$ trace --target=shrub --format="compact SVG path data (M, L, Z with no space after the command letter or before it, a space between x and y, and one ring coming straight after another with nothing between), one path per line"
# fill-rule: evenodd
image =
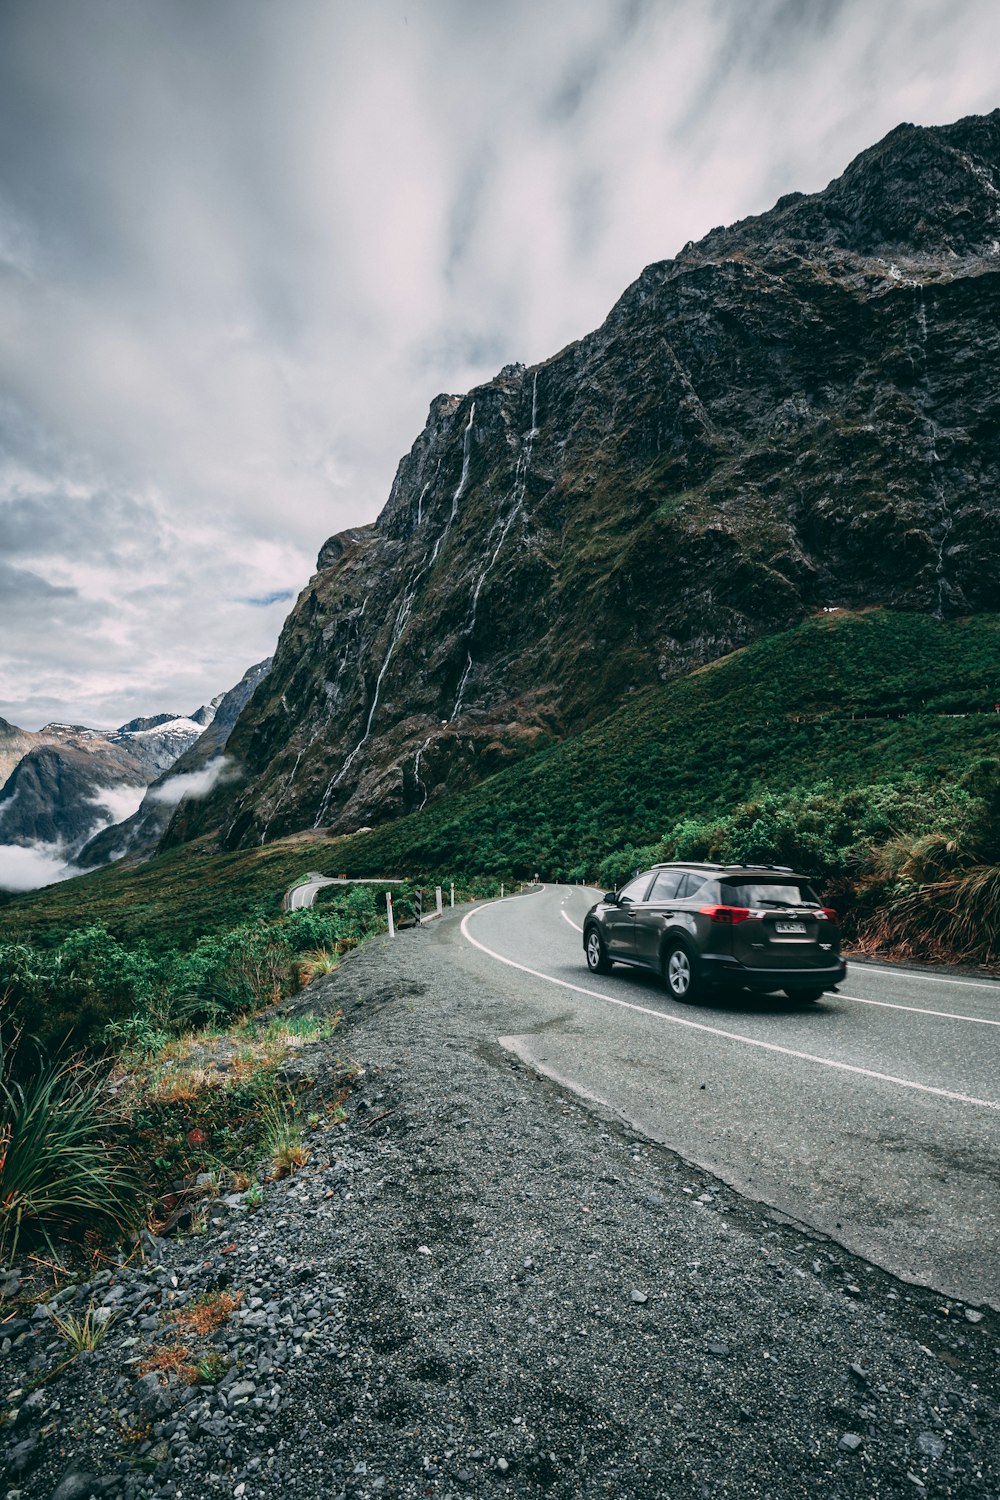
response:
M0 1097L4 1121L0 1138L0 1252L13 1257L22 1241L44 1244L57 1257L57 1241L79 1240L89 1235L115 1239L137 1221L139 1210L138 1184L121 1157L104 1140L105 1119L100 1096L100 1076L96 1068L70 1062L39 1063L34 1074L24 1082L9 1078L0 1056Z

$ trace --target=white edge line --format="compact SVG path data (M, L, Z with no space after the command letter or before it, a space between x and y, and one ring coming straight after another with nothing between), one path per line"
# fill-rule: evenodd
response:
M473 916L500 902L494 901L478 907L466 914L461 923L461 933L470 944L499 962L553 985L668 1023L742 1043L752 1047L939 1097L955 1102L981 1107L1000 1112L1000 1102L987 1100L924 1084L836 1060L825 1058L659 1011L598 992L546 974L499 954L474 938L468 930L469 921Z
M900 1003L884 1002L873 999L848 995L838 991L838 998L855 1003L887 1008L935 1017L986 1025L1000 1026L1000 1019L972 1017L954 1013L943 1012L922 1007L908 1006ZM576 931L582 934L583 929L577 924L564 911L560 914Z
M838 998L861 1004L894 1009L924 1015L967 1022L974 1024L983 1024L995 1026L1000 1026L1000 1020L994 1019L967 1016L956 1013L943 1012L921 1007L909 1006L898 1003L884 1002L863 997L851 996L838 991Z
M995 995L1000 995L1000 981L987 982L983 981L964 980L922 973L908 968L877 965L858 959L857 966L860 971L869 971L891 975L903 979L944 984L991 989Z

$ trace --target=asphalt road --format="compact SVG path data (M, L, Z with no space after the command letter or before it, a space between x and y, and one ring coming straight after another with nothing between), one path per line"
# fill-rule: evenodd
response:
M286 909L291 910L312 907L319 889L327 885L341 883L346 883L318 875L314 875L288 891L285 899Z
M604 1105L647 1134L741 1191L831 1237L896 1275L969 1302L1000 1306L1000 984L854 963L840 991L815 1005L795 1006L780 997L738 996L686 1007L670 1000L656 979L618 966L609 977L591 977L584 963L580 924L596 893L577 887L548 887L524 896L475 907L461 921L445 922L436 932L436 960L455 964L511 994L511 1028L500 1042L532 1067Z

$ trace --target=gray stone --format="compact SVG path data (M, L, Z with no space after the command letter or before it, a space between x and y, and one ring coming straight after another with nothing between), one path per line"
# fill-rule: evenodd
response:
M916 1444L917 1450L926 1457L939 1458L943 1455L945 1448L944 1439L931 1431L923 1431L917 1435Z
M707 1344L709 1352L717 1356L721 1357L729 1355L730 1351L730 1346L723 1341L713 1340Z
M92 1474L80 1471L71 1471L61 1481L51 1495L51 1500L84 1500L96 1493L103 1493L104 1484Z
M861 1435L851 1432L847 1432L841 1435L838 1444L838 1449L852 1453L857 1452L861 1447L863 1443L863 1439Z
M645 1304L648 1300L648 1295L639 1289L633 1287L630 1292L630 1296L632 1303L639 1305Z
M9 1451L7 1462L11 1473L18 1476L24 1473L32 1462L36 1454L39 1445L37 1436L30 1436L17 1444Z
M983 1321L984 1314L980 1311L975 1309L966 1307L964 1311L965 1319L972 1324L977 1324Z

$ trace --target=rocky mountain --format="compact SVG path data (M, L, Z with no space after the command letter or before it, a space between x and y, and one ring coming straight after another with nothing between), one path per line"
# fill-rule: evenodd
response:
M828 606L884 604L946 617L1000 604L1000 111L936 129L901 125L817 195L787 195L768 213L713 232L639 275L599 329L531 370L514 364L468 395L438 395L376 522L331 538L283 630L270 676L241 715L226 746L244 775L174 820L167 843L216 827L232 847L311 826L347 831L412 810L602 716L640 687L664 681Z
M18 763L38 742L38 737L35 733L21 729L0 717L0 788L4 784Z
M13 764L0 792L0 844L27 846L38 844L57 846L69 858L100 828L131 815L140 802L149 783L163 774L205 733L202 726L207 712L211 723L212 709L200 708L193 717L164 714L133 720L110 733L79 726L51 724L36 732L21 731L3 721L0 742Z
M89 867L124 858L143 859L154 853L173 816L181 828L193 800L213 785L216 778L224 780L228 766L223 755L227 739L240 714L273 665L269 658L249 669L235 687L212 700L211 714L202 733L147 789L139 807L132 815L103 829L84 845L77 857L80 864Z

